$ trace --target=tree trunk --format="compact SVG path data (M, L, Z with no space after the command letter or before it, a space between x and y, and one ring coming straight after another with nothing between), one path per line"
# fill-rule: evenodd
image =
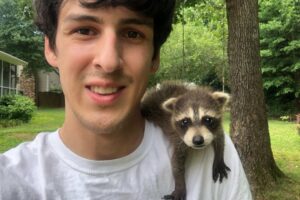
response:
M262 78L260 64L259 37L258 6L258 0L226 0L226 4L229 34L228 48L229 64L230 84L232 96L231 111L231 122L230 133L238 151L250 183L252 192L254 196L258 196L267 186L273 183L279 177L284 175L276 165L271 149L266 110L264 98Z

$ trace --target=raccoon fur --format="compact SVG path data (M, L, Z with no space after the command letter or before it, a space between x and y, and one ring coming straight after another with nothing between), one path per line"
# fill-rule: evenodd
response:
M185 171L184 167L188 149L202 149L211 144L213 146L215 154L214 159L212 177L215 183L218 179L222 183L223 177L227 178L227 174L230 170L224 162L224 134L222 124L222 119L223 109L229 99L229 95L222 92L212 92L209 88L178 82L164 82L155 88L149 89L144 96L141 103L141 108L142 114L147 120L151 121L162 128L163 132L167 135L174 147L174 152L172 156L172 168L175 181L175 189L171 195L166 195L163 199L169 199L182 200L186 199Z

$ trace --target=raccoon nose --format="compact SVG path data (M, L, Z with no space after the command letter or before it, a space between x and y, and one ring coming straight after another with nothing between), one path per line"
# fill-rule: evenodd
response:
M198 136L194 136L193 139L193 144L197 146L199 146L203 144L204 142L204 138L202 136L196 135Z

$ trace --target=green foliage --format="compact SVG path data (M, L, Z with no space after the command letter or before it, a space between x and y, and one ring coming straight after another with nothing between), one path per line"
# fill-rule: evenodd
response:
M210 12L210 11L214 11L216 10L224 7L224 1L216 0L179 0L181 1L177 1L176 10L176 15L175 19L176 23L180 18L182 21L182 8L190 8L198 6L205 8L200 11L202 11L201 13L197 13L197 15L202 15L202 16L203 19L207 17L208 16L206 14ZM217 12L213 12L213 14L219 13ZM209 16L208 20L210 21L211 19ZM203 16L207 16L205 17L203 17ZM199 18L196 19L199 20Z
M0 50L6 52L15 56L27 62L28 62L28 66L24 70L29 73L34 73L41 69L49 69L48 65L47 65L43 55L43 37L41 33L37 31L36 27L33 23L33 15L32 0L1 0L0 3Z
M265 89L267 97L267 101L272 110L282 110L284 114L294 113L300 110L300 108L296 108L295 102L300 100L300 81L299 83L300 75L300 2L293 0L260 0L260 20L261 46L262 68ZM285 108L288 103L289 107Z
M0 120L3 127L5 124L9 126L12 125L17 125L21 123L19 122L29 122L32 117L34 112L36 108L33 101L29 98L24 96L14 95L8 95L0 98Z
M178 17L179 21L183 21L182 17L184 12L184 23L179 22L173 25L173 30L170 37L161 50L161 63L159 71L151 80L151 84L168 79L179 79L193 82L204 85L209 85L217 89L222 89L222 84L223 70L227 73L227 61L226 48L227 34L226 20L224 7L221 1L215 1L214 6L200 3L192 7L185 7L184 10L180 9ZM220 3L218 7L214 7L216 3ZM227 75L225 72L224 75L227 80Z

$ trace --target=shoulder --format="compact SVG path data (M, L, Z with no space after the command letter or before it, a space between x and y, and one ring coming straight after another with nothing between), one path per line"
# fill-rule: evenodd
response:
M224 160L226 164L231 170L227 178L221 183L217 182L215 183L212 178L212 168L214 155L214 151L211 145L204 150L196 151L191 151L187 161L186 168L187 189L188 199L204 199L233 200L237 199L242 200L251 200L252 198L249 185L243 168L240 159L236 150L233 143L228 135L225 135L225 139Z
M169 148L171 147L171 146L170 142L168 138L163 132L161 128L153 123L154 122L146 121L146 125L145 132L147 134L151 134L152 137L148 137L155 142L161 142L161 145L163 145Z
M41 154L46 154L47 150L46 149L48 145L47 143L50 133L39 133L33 141L21 143L16 147L9 150L0 155L0 180L4 180L2 185L0 181L0 187L2 190L0 194L0 199L21 199L19 200L28 199L40 199L37 192L36 188L31 187L33 184L31 177L37 177L36 171L37 173L40 170L36 170L39 166L40 158L42 157Z
M24 156L32 153L36 153L36 149L41 147L47 142L48 136L52 133L45 132L41 132L43 133L40 133L31 141L24 142L13 148L3 153L4 156L9 157L13 155L15 156L18 155L23 154Z
M46 153L45 151L48 147L49 146L48 141L49 135L52 133L48 133L44 132L38 134L33 141L27 142L22 143L15 147L7 151L2 154L0 154L0 157L1 169L6 168L12 169L16 168L16 171L19 167L22 171L22 169L26 169L27 166L33 165L33 163L37 160L41 153Z

